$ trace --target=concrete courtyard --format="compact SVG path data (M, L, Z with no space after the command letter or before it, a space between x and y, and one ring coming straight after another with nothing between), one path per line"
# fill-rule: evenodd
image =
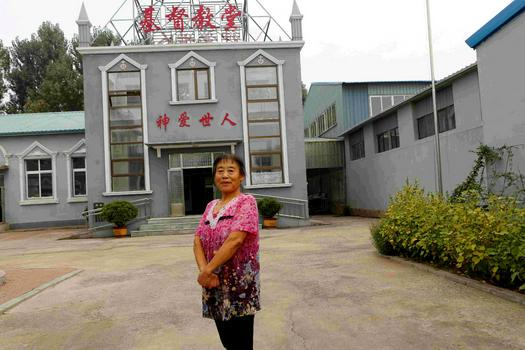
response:
M369 225L374 220L358 218L323 218L329 225L261 232L261 262L262 310L255 318L255 349L525 349L525 307L377 255L369 240ZM66 271L82 269L81 273L27 300L0 316L0 349L222 349L213 321L201 318L200 288L196 281L197 274L192 252L192 235L118 239L56 240L68 233L63 231L0 233L0 269L62 269Z

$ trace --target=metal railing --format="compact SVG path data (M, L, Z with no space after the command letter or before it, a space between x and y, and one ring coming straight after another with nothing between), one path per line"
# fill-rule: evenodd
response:
M281 217L293 218L298 219L309 219L308 202L307 200L266 195L255 194L251 193L256 199L270 198L274 198L283 205L280 211L277 215Z
M99 216L103 208L95 208L97 209L92 209L82 212L82 216L87 219L88 227L91 229L99 229L109 227L113 225L99 219L97 221L97 216ZM131 201L129 202L136 206L139 211L137 217L133 221L143 220L147 219L151 217L151 204L152 200L149 198L138 199L138 200Z

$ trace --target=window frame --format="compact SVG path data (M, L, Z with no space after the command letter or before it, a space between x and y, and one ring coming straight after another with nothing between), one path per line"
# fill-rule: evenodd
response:
M150 194L152 193L150 183L150 172L149 155L147 145L149 141L147 118L147 113L146 70L148 66L137 62L124 54L121 54L104 66L100 66L103 98L103 120L104 162L105 192L101 194L104 196L120 196ZM108 74L112 72L129 72L131 71L138 71L140 75L140 83L142 136L144 163L144 190L136 191L128 191L116 192L112 190L111 161L110 138L111 134L110 123L110 108L108 78Z
M57 168L56 160L57 152L52 151L41 144L37 141L35 141L20 154L18 155L19 171L20 199L19 204L24 205L54 204L58 203L57 194L57 176L56 172ZM28 173L26 164L26 160L39 160L39 171L28 171L32 174L43 173L47 173L51 174L52 196L38 197L29 197L28 184ZM40 171L40 159L51 159L51 170ZM39 194L41 194L41 178L39 175Z
M54 174L52 157L40 157L36 158L30 157L28 158L24 158L24 166L25 188L25 200L31 201L32 200L43 200L50 199L54 198L54 192L55 192L53 180ZM29 196L29 175L38 175L39 181L39 196ZM42 175L49 174L51 175L51 190L52 194L49 196L42 196ZM38 163L38 170L27 170L27 162L30 161L35 161L35 159ZM51 169L47 170L41 170L41 160L49 160L51 165Z
M264 188L292 187L292 185L289 180L288 159L288 152L286 132L286 112L285 108L283 68L285 60L279 60L262 50L258 50L243 61L238 62L241 80L241 97L243 120L243 139L245 160L247 176L246 177L246 184L245 188L249 189ZM248 95L246 73L246 69L250 67L258 67L264 65L270 65L276 67L277 98L278 102L280 136L281 148L282 179L281 183L269 184L258 184L256 185L252 183L252 163L249 140L248 107ZM256 86L262 87L262 84Z
M399 127L397 126L387 130L376 135L377 153L381 153L389 151L400 147L399 131Z
M372 117L381 113L399 104L412 97L414 95L409 95L397 94L395 95L369 95L369 116ZM381 109L378 113L374 114L373 115L372 100L374 98L379 98L380 103L381 105ZM391 103L390 107L386 108L384 108L383 103L383 98L385 97L390 97ZM403 100L399 102L395 103L395 97L403 97Z
M438 115L438 128L440 134L455 129L456 127L455 111L454 104L442 108L437 111ZM417 136L418 140L421 140L435 135L435 127L434 123L433 112L424 115L416 119L417 132ZM420 122L425 118L430 121L432 132L425 136L421 136L420 127ZM452 115L451 113L452 118L450 118L447 112L452 110ZM446 125L442 129L443 121L444 120ZM454 126L449 127L449 123ZM450 121L451 120L454 122L450 123Z
M217 103L215 84L215 69L216 63L208 60L194 52L191 51L176 62L168 65L171 73L171 87L172 93L170 105L203 104L208 103ZM182 100L179 98L178 75L178 71L189 71L189 70L193 71L194 96L195 98L191 100ZM208 84L208 98L203 99L199 99L198 90L198 85L197 72L207 70ZM197 60L206 67L184 68L179 68L191 59Z

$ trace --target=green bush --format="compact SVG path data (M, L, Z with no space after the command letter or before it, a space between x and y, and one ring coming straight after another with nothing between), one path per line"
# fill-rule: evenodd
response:
M380 224L375 223L377 224L372 224L370 227L372 242L374 246L380 254L387 255L395 255L395 252L393 246L382 236L380 230L381 232Z
M134 205L127 201L114 201L104 205L100 214L102 219L109 222L114 224L115 227L125 227L126 223L133 219L137 217L138 213L138 209Z
M408 184L392 198L384 217L380 222L377 232L371 231L374 242L386 241L391 245L393 253L413 259L432 263L439 266L452 268L474 277L481 278L502 286L525 290L525 209L519 207L515 198L507 197L489 196L484 206L480 207L481 199L479 193L472 191L463 192L461 200L453 203L436 194L427 194L416 184ZM375 246L381 253L382 244Z
M257 201L257 204L260 215L261 215L265 218L272 218L281 210L282 206L283 205L274 198L267 197Z

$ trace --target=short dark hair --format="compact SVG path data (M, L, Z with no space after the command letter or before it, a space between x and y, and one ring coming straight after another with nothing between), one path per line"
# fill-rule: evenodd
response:
M233 154L226 153L216 157L213 164L213 174L214 178L217 170L217 168L218 164L223 161L231 161L237 164L238 167L241 175L243 176L247 175L245 173L244 162L237 156Z

